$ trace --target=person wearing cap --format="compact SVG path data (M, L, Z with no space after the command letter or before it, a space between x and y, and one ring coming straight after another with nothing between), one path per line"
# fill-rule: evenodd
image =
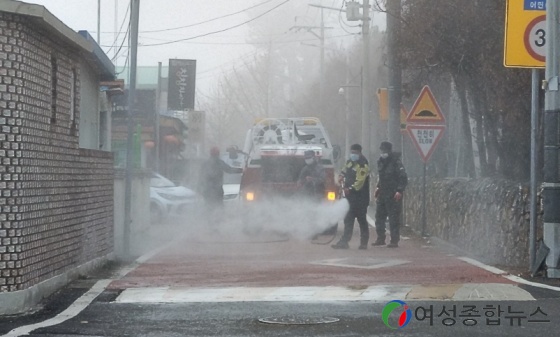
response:
M376 212L375 219L377 238L372 246L382 246L386 244L386 220L389 219L390 237L390 242L387 247L392 248L396 248L400 239L400 214L402 210L402 200L403 194L408 182L407 174L400 158L400 153L392 152L392 143L385 141L380 144L381 155L377 162L378 172L378 181L374 196L376 200Z
M360 144L355 144L350 147L351 153L349 158L339 176L339 183L343 184L344 194L349 203L349 210L344 219L344 231L343 235L337 243L331 246L333 249L349 249L348 243L351 239L355 220L357 219L360 229L360 244L359 249L367 249L367 245L369 240L369 226L367 220L367 210L370 201L369 184L369 175L370 173L368 160L362 155L362 148Z
M305 195L319 201L323 197L325 193L326 175L324 167L319 163L313 150L308 150L304 152L305 165L300 172L298 180L298 188L302 188Z

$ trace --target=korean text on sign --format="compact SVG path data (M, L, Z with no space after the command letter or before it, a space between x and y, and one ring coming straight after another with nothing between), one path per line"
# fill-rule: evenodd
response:
M500 305L495 305L489 304L483 306L480 311L476 305L464 305L460 306L454 305L444 305L440 310L431 305L424 307L420 306L416 308L414 313L416 320L421 321L427 320L432 327L434 324L434 320L439 320L442 325L447 326L454 326L459 321L466 326L473 326L480 323L489 326L499 326L503 324L511 326L523 326L524 323L534 324L535 323L550 323L548 316L541 307L537 307L528 314L522 309L516 309L509 305L505 309Z
M421 144L431 144L434 142L435 136L434 130L417 130L417 135L418 143Z
M524 10L540 10L545 11L546 9L546 0L524 0Z

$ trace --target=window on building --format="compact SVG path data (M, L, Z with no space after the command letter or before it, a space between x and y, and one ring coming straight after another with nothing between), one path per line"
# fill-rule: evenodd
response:
M76 70L77 69L73 68L71 73L70 86L71 84L70 93L70 127L73 129L77 128L76 127L75 117L76 109Z
M99 125L100 123L99 132L99 149L103 150L107 150L106 141L107 143L108 137L108 120L107 115L108 115L107 111L100 111L99 120L100 120Z
M57 94L58 74L58 68L57 59L55 56L51 56L51 123L56 123L57 101Z

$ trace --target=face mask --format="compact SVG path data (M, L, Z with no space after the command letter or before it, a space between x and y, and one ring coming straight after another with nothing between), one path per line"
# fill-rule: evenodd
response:
M315 161L311 158L307 158L309 159L305 159L305 163L308 165L310 165Z
M385 159L388 158L389 154L387 153L382 153L381 156L381 158Z
M350 160L353 161L357 161L359 158L360 157L359 154L350 154Z

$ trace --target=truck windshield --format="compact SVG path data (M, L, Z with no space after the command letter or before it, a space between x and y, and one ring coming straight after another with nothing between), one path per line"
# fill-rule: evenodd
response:
M276 156L268 156L266 157L262 157L262 176L263 182L274 183L292 183L297 182L300 172L305 165L304 157Z

